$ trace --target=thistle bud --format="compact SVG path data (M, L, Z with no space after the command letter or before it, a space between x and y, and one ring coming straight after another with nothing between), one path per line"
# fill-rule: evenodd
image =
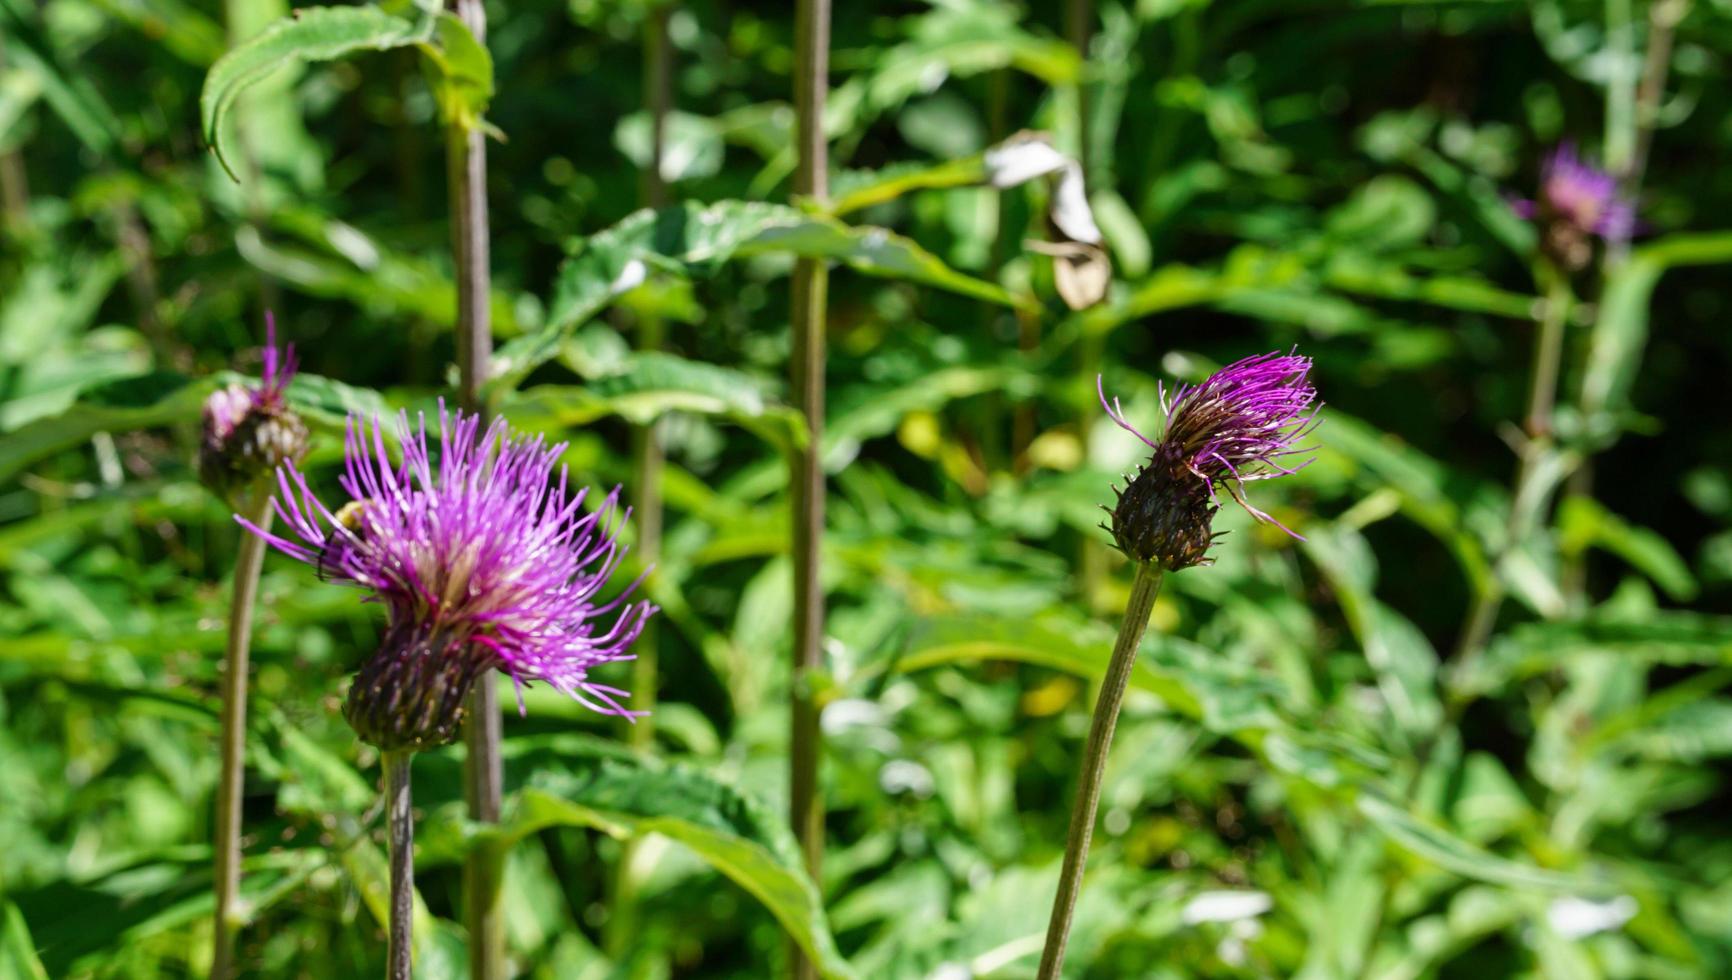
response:
M303 421L286 405L285 392L296 368L292 344L279 353L275 343L274 319L267 314L267 342L264 349L262 381L256 388L234 382L211 394L204 405L202 431L197 460L198 476L206 486L226 500L269 477L279 466L299 460L307 448L308 431Z
M399 416L400 461L387 451L384 426L351 416L340 485L349 500L333 510L319 500L293 462L283 466L272 508L285 531L278 535L240 521L278 550L314 567L322 579L361 587L387 610L389 626L379 648L359 669L345 701L344 716L362 739L386 751L427 749L450 742L459 732L469 691L495 668L521 686L543 682L603 714L634 717L620 702L627 692L592 679L589 672L609 662L632 659L630 648L656 607L628 599L633 586L606 602L598 598L625 555L617 534L624 522L616 489L592 512L585 512L585 491L570 492L558 461L565 447L513 436L502 419L481 430L478 417L441 413L439 431L430 438L425 420L416 428Z
M1627 239L1635 229L1635 208L1619 194L1618 178L1581 160L1572 144L1564 143L1553 152L1542 169L1541 186L1537 200L1515 202L1516 212L1535 221L1540 235L1540 250L1552 263L1569 272L1584 268L1592 258L1594 236L1607 241Z
M1138 437L1153 451L1150 458L1117 496L1109 529L1119 549L1135 561L1156 563L1169 572L1210 562L1207 552L1216 536L1211 523L1219 507L1217 488L1222 488L1254 518L1299 537L1246 499L1243 484L1295 472L1310 460L1288 465L1291 458L1311 451L1294 445L1318 424L1314 389L1309 382L1310 358L1273 353L1236 361L1195 387L1181 386L1169 398L1163 386L1160 399L1167 423L1161 441L1152 441L1128 423L1116 398L1110 404L1096 380L1103 407L1115 423Z
M362 740L384 751L404 749L418 751L439 747L455 740L465 716L468 693L496 658L486 647L466 641L456 634L407 623L392 625L377 652L358 670L343 706L344 717Z

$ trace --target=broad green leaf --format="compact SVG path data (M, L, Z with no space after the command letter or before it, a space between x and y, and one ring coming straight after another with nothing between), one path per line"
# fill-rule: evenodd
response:
M799 852L782 819L739 789L689 767L631 754L599 742L570 740L558 755L566 771L539 770L512 802L506 823L482 841L504 846L546 827L567 825L593 828L622 839L656 833L677 841L763 903L827 978L849 978L855 974L837 950L825 919L818 890L804 873Z
M257 383L226 372L196 380L161 372L107 382L84 392L80 400L61 414L35 420L8 434L0 444L0 479L6 479L41 458L86 441L99 432L117 433L171 425L197 419L207 396L215 389L230 382ZM313 422L336 428L351 411L366 416L385 414L383 399L374 391L346 385L317 375L298 374L288 390L288 402Z
M1022 619L973 614L928 617L918 621L904 648L885 662L869 665L850 682L858 686L884 671L913 672L946 665L998 660L1027 663L1092 679L1105 675L1115 636L1111 628L1054 613ZM1198 721L1211 731L1224 734L1260 731L1281 725L1273 707L1281 695L1275 684L1186 640L1152 634L1146 636L1130 678L1131 687L1157 696L1172 709Z
M205 80L199 101L203 137L229 174L234 177L224 125L225 116L246 89L282 67L296 63L336 60L353 53L370 50L380 51L427 43L434 37L435 19L425 18L416 23L390 14L377 6L317 7L300 9L231 50L213 65Z
M604 416L618 416L641 426L673 411L718 417L737 423L785 453L805 444L806 429L801 416L793 409L770 402L754 378L737 371L656 351L631 354L620 370L605 374L584 387L541 385L511 396L507 402L513 423L530 428L549 429L579 427Z
M1452 873L1474 880L1525 890L1565 892L1584 895L1608 894L1616 890L1616 884L1592 875L1551 870L1507 858L1474 845L1438 825L1424 821L1377 794L1365 793L1358 797L1358 810L1372 825L1400 847L1417 857Z
M783 205L727 200L709 205L687 203L657 211L640 210L607 230L582 241L560 267L547 325L502 347L495 365L502 384L512 384L553 356L574 328L644 281L652 269L684 276L703 275L732 258L766 254L783 254L839 261L865 274L920 283L1006 306L1017 306L1016 298L999 286L956 272L912 241L882 228L848 226L838 220Z
M167 425L197 418L205 398L215 386L213 378L194 381L175 374L159 373L108 382L84 392L80 401L59 415L35 420L8 434L0 444L0 480L6 480L39 459L86 441L98 432L120 432Z

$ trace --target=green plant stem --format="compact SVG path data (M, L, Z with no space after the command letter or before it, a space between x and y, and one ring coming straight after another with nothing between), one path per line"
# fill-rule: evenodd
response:
M672 102L672 51L668 32L669 4L657 3L648 12L644 27L644 77L645 107L651 121L650 165L642 174L642 200L646 206L659 209L669 202L669 189L662 175L667 120ZM633 512L637 525L636 551L645 568L655 565L660 556L664 514L662 488L665 457L656 422L634 428L632 436ZM637 934L637 859L642 850L639 838L626 841L614 871L604 948L616 962L628 954ZM643 629L635 645L632 688L635 707L649 713L625 725L628 744L640 751L649 751L654 745L659 666L656 623L652 620ZM658 314L645 313L638 324L638 349L653 352L663 347L665 326Z
M1489 638L1506 593L1497 569L1504 554L1518 546L1530 530L1529 524L1546 510L1543 501L1528 503L1541 462L1553 447L1552 426L1563 347L1564 328L1572 302L1568 280L1556 270L1545 270L1546 298L1540 313L1530 377L1528 407L1524 425L1525 437L1513 486L1502 549L1485 586L1475 595L1453 658L1452 677L1465 677L1477 660Z
M212 978L222 980L234 975L234 947L244 916L240 898L241 840L250 644L255 603L266 544L261 536L242 529L234 574L222 691L219 785L214 825L215 877L216 894ZM261 531L268 531L273 517L269 493L255 492L245 517Z
M819 738L818 711L811 688L811 676L821 667L824 612L820 559L825 513L825 486L821 452L825 407L825 346L828 267L818 259L802 258L796 264L791 285L793 346L791 376L794 399L807 427L807 444L793 454L791 479L795 630L791 679L790 764L790 821L808 872L816 883L820 881L824 814L818 787ZM796 11L795 101L798 160L793 193L820 206L827 198L827 147L822 123L827 90L831 10L830 0L798 0ZM791 951L793 975L801 980L817 976L815 967L796 946Z
M1637 90L1635 107L1630 123L1634 128L1634 136L1629 141L1631 156L1619 173L1623 193L1632 201L1637 199L1645 178L1645 170L1667 80L1676 26L1689 10L1689 0L1660 0L1649 7L1649 30L1642 77ZM1587 590L1586 554L1565 557L1561 573L1561 589L1571 606L1579 605ZM1593 497L1594 467L1591 457L1586 459L1569 475L1564 494L1567 499ZM1608 242L1602 270L1619 265L1628 258L1629 240L1620 239Z
M387 818L390 899L387 980L412 980L412 960L414 893L413 868L413 822L411 780L412 752L407 750L384 751L382 759L384 801Z
M486 138L481 131L452 124L447 132L452 244L457 288L456 340L459 371L459 402L466 410L486 416L488 407L484 395L491 357L490 290L490 246L488 234ZM471 692L465 726L465 798L470 819L490 824L499 821L502 795L501 726L497 690L490 673ZM466 857L463 882L472 979L499 980L505 976L503 923L498 908L503 855L495 848L476 848ZM486 23L482 0L448 0L448 4L480 43L486 44Z
M1060 974L1075 907L1078 901L1098 807L1102 781L1112 738L1134 664L1164 575L1157 564L1145 563L1139 565L1108 668L1103 678L1082 760L1077 796L1072 813L1062 869L1038 973L1039 980L1055 980Z

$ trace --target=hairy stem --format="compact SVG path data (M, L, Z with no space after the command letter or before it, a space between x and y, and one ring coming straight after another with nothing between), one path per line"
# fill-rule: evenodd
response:
M790 820L811 878L819 882L823 842L823 808L816 782L820 752L818 714L807 679L821 666L824 611L820 558L825 512L825 484L820 455L825 411L825 355L827 268L819 259L803 258L796 263L791 286L793 347L791 377L795 403L807 423L807 445L794 454L791 476L795 627L791 684L790 773ZM821 205L827 196L827 147L822 123L827 90L831 11L830 0L797 0L795 90L798 160L794 193ZM791 952L795 978L815 977L815 968L797 948Z
M234 946L244 915L240 900L240 872L248 682L252 625L257 591L266 545L261 535L241 531L233 585L224 669L220 731L220 772L214 831L216 897L212 978L222 980L234 975ZM255 492L245 517L256 527L268 533L273 516L269 493Z
M459 371L459 401L467 411L486 414L485 390L492 347L490 316L490 251L486 189L487 173L485 135L479 130L452 124L447 131L452 244L457 286L456 336ZM465 728L465 796L470 818L482 822L497 822L500 816L502 775L500 714L496 688L490 675L475 686L470 697ZM466 857L463 882L472 979L499 980L505 975L503 922L497 909L503 856L494 848L477 848ZM486 23L482 0L448 0L448 4L482 45L486 40Z
M1057 893L1054 901L1038 973L1039 980L1053 980L1059 976L1086 865L1108 753L1129 680L1163 577L1160 567L1150 562L1139 565L1108 668L1102 681L1085 750Z
M382 760L384 801L387 818L390 879L390 908L388 934L388 980L412 980L412 957L414 897L413 862L413 823L411 781L412 752L408 750L383 752Z

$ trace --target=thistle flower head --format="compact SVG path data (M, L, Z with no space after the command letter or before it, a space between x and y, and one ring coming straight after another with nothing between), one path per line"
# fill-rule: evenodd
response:
M1166 422L1160 441L1150 440L1127 421L1116 397L1109 403L1097 377L1097 392L1111 420L1143 441L1153 453L1118 496L1109 527L1119 548L1136 561L1155 561L1170 571L1210 562L1206 552L1215 537L1211 521L1219 506L1217 491L1221 487L1254 518L1299 537L1246 499L1244 484L1295 472L1311 460L1296 461L1311 449L1295 445L1318 425L1315 391L1309 380L1310 358L1274 352L1237 361L1195 386L1180 385L1169 395L1163 385L1160 397Z
M307 430L300 417L287 406L285 392L297 369L293 344L277 349L273 316L267 312L267 339L262 355L263 365L261 381L257 386L233 382L212 393L203 405L201 438L197 462L199 477L208 487L226 499L262 480L279 466L299 459L306 449Z
M512 435L502 419L481 430L477 415L448 415L441 406L435 458L424 416L413 428L405 412L397 422L402 462L392 463L381 423L350 416L341 486L349 501L333 512L313 495L303 474L290 464L279 471L274 509L288 529L281 537L247 525L280 551L314 566L324 578L362 586L387 609L388 627L379 649L360 670L345 702L345 716L363 739L383 749L424 749L447 743L456 736L470 687L490 669L499 669L521 686L541 680L602 714L633 716L618 702L627 692L590 681L589 672L600 664L632 658L628 649L656 608L646 602L627 602L634 586L606 603L598 597L625 554L616 536L622 520L616 488L593 514L583 512L587 490L568 491L564 468L553 474L564 446Z
M1567 269L1578 269L1586 265L1592 254L1592 237L1597 236L1606 241L1627 239L1635 230L1635 207L1620 194L1618 178L1581 159L1572 143L1558 145L1542 167L1540 192L1536 201L1516 201L1517 212L1539 222L1542 238L1541 246L1548 257Z

